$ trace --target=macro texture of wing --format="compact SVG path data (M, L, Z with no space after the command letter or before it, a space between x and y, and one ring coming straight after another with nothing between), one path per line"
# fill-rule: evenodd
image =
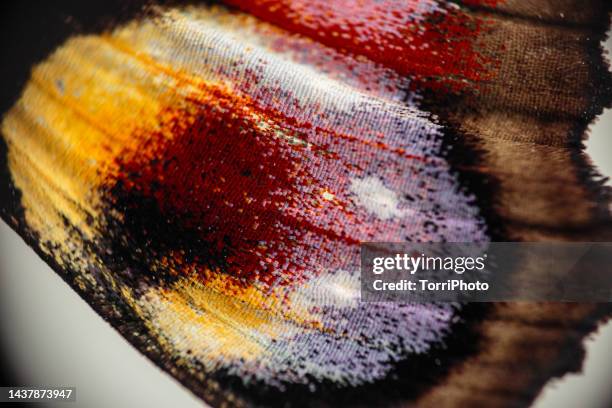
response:
M440 0L380 1L231 0L224 5L156 7L126 23L117 24L100 33L73 35L35 66L20 96L2 118L2 215L79 294L137 348L209 403L235 405L374 404L415 402L420 406L512 406L528 404L550 378L574 368L581 360L581 340L611 308L601 305L516 304L478 305L440 304L380 304L359 302L359 243L368 241L481 242L496 240L611 240L610 192L601 186L580 148L587 126L610 100L610 77L598 46L609 23L603 2L469 0L460 5ZM516 376L511 366L529 367Z

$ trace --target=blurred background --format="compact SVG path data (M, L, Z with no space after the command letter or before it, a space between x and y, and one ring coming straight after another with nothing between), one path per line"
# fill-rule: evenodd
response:
M200 407L204 404L172 378L164 373L129 344L68 287L13 231L0 220L0 355L1 385L58 386L73 386L77 388L77 403L55 403L47 406L73 406L93 408L122 407ZM585 342L587 352L582 372L551 381L534 403L536 408L591 407L612 408L612 322L607 322ZM602 174L612 177L612 110L608 110L592 125L586 151ZM612 41L608 40L605 46L612 54Z

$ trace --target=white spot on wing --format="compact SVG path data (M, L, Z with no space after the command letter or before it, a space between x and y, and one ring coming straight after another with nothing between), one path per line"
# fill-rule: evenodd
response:
M400 198L396 192L386 187L380 179L373 176L362 179L352 179L350 189L357 197L359 204L367 209L371 213L384 220L405 215L406 210L399 208Z

